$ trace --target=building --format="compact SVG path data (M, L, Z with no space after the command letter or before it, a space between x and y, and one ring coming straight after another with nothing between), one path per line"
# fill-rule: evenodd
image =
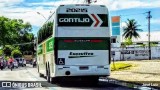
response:
M148 37L148 32L139 32L140 38L135 39L135 38L132 39L133 45L130 45L130 47L134 47L133 46L135 47L140 46L144 46L148 47L148 42L149 44ZM151 46L160 46L160 36L159 38L160 34L160 31L158 31L154 32L156 31L150 33L150 40ZM124 38L123 38L121 43L126 41L124 39ZM122 37L121 36L121 38L122 38Z
M126 47L122 47L116 44L119 42L111 43L112 46L111 51L114 52L114 56L111 57L115 59L113 60L132 60L136 59L134 60L143 59L147 59L149 58L148 45L148 32L139 32L140 38L136 39L134 38L132 39L133 45L130 45ZM158 32L151 32L150 35L151 51L151 59L160 59L160 53L159 55L160 49L160 31L156 31ZM123 37L123 40L121 35L121 39L122 41L120 42L121 44L125 41Z

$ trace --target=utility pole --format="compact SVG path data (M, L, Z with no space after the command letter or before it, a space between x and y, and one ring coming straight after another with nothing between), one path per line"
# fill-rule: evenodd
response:
M89 5L91 2L91 0L86 0L86 1Z
M94 1L90 0L86 0L87 3L90 4L93 2L96 3L98 1L96 0Z
M151 14L150 16L151 11L146 12L148 13L147 20L148 18L148 43L149 47L148 45L149 53L149 60L151 60L151 52L150 39L150 18L152 18Z

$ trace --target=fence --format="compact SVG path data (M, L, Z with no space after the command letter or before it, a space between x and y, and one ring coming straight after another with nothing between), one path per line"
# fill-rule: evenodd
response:
M128 47L124 48L114 47L116 48L111 48L112 54L112 60L114 57L114 60L135 60L148 59L149 57L149 52L148 47ZM151 47L151 58L154 59L160 59L160 47Z

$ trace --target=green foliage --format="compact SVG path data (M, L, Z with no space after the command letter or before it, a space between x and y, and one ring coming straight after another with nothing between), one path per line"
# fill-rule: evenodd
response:
M21 54L20 50L16 49L11 52L11 56L15 58L20 57L22 57L22 52Z
M9 58L11 57L7 56L6 55L5 60L9 60Z
M3 54L3 50L1 48L0 50L0 56L4 55Z
M23 40L24 35L29 32L30 32L32 28L30 24L31 23L24 23L22 19L10 19L2 16L1 18L0 16L0 37L1 35L0 40L0 46L4 46L3 47L8 44L9 45L15 44L18 43L26 42L27 41Z
M159 45L157 44L156 44L153 42L150 43L151 48L152 47L157 47ZM142 47L147 46L148 48L149 45L147 44L143 44L141 45Z
M141 44L141 47L145 47L147 45L145 44Z
M11 53L14 48L13 46L9 45L5 45L3 49L4 54L7 56L11 56Z
M53 22L46 22L40 29L38 33L38 43L41 43L42 42L53 34Z
M158 46L158 44L152 43L150 43L151 48L152 47L154 47Z
M13 45L15 44L19 44L24 43L33 42L34 38L34 37L33 33L29 33L32 29L32 27L30 23L26 22L26 23L21 19L11 19L1 16L0 17L0 46L2 46L4 53L5 54L8 56L10 56L12 51L15 49L17 49L21 51L21 52L26 51L33 51L32 47L33 48L34 47L33 44L28 44L18 46L20 45Z
M125 38L125 43L124 41L125 46L128 46L133 44L132 39L130 38Z
M140 37L137 31L144 31L142 29L138 29L138 27L141 25L137 25L137 22L133 19L130 20L129 18L127 22L126 23L126 25L128 26L124 27L124 33L123 34L124 38L131 38L132 40L132 37L137 38L139 38Z

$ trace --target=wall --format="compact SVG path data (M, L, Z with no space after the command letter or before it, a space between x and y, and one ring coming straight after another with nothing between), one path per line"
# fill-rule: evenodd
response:
M112 55L112 60L114 57L114 60L137 60L144 59L148 59L149 55L148 48L138 47L139 48L135 47L137 48L131 48L127 47L129 48L111 48L112 53L115 53L115 55ZM154 59L160 59L160 47L151 47L151 58Z

